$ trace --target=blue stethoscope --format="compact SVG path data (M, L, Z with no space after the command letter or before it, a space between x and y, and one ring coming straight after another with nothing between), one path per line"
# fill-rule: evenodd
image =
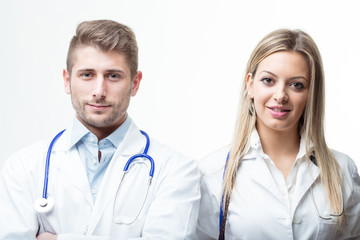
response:
M325 217L321 215L319 211L315 202L314 195L313 197L312 187L310 187L310 191L313 203L318 216L320 218L324 220L331 220L334 218L342 216L344 212L343 199L341 188L340 190L342 202L342 208L340 213L336 213L334 214L330 213L328 217ZM219 233L221 230L221 228L223 220L224 215L223 210L223 208L224 194L222 194L220 206L219 221ZM316 165L317 165L315 155L313 154L310 155L310 160ZM223 179L224 177L229 156L230 153L228 153L227 156L224 169L223 175ZM222 237L219 238L222 239Z
M42 197L36 200L34 204L34 207L37 213L46 213L52 210L54 206L54 202L53 198L47 196L48 182L49 171L50 159L53 146L58 139L63 133L66 129L58 133L52 140L47 151L45 167L44 182ZM155 164L153 158L147 154L150 144L150 140L148 134L140 129L141 134L145 136L146 140L146 144L143 153L137 154L129 158L124 167L123 172L120 183L118 189L119 190L121 183L131 164L134 160L140 158L144 158L148 159L151 165L149 173L148 191L151 184L155 169ZM116 198L115 201L116 203Z

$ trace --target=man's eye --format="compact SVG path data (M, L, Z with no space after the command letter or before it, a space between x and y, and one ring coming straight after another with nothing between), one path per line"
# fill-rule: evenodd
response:
M115 79L120 77L116 74L111 74L110 73L109 78Z
M86 78L91 78L92 76L92 74L90 73L83 73L82 72L81 77Z
M113 81L117 81L123 78L122 77L120 74L116 73L110 73L106 75L106 78Z

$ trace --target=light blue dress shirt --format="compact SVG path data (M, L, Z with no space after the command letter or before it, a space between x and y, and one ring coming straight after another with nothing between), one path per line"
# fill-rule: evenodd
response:
M107 137L98 142L97 136L90 132L75 116L73 124L70 141L70 147L76 147L81 160L85 168L89 183L89 185L92 195L93 199L93 203L95 203L97 195L107 168L117 148L121 143L130 126L131 122L130 117L127 117L123 124L111 134ZM99 157L99 151L101 152ZM102 157L99 159L100 155Z

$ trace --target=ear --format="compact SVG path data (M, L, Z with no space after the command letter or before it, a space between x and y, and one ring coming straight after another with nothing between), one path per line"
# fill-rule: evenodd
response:
M136 95L140 85L140 83L142 79L142 72L140 71L139 70L133 80L132 87L132 89L131 96L135 96Z
M246 77L246 88L247 86L248 96L251 98L249 99L254 99L253 92L253 81L254 81L253 77L251 73L248 73Z
M66 93L69 94L71 93L70 81L70 77L68 71L65 69L63 69L63 74L64 84L64 88Z

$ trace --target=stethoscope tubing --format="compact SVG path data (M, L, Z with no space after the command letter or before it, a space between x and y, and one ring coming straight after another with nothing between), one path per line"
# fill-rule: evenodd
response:
M223 220L223 206L224 194L222 194L220 206L219 222L219 232L221 231L221 227ZM230 152L228 152L226 159L225 165L223 173L223 180L224 178L226 169L227 165L227 164L229 157Z
M49 172L50 160L52 149L54 144L57 140L63 133L66 129L65 129L61 131L54 137L49 146L46 157L45 169L44 178L44 182L42 198L47 199L48 180Z
M138 158L146 158L150 161L151 165L150 171L149 172L149 176L152 178L154 174L155 168L154 159L153 161L152 157L144 153L140 153L142 154L137 154L132 156L126 163L123 170L125 172L127 172L130 165L131 165L132 161Z
M52 140L49 146L46 156L45 164L44 179L44 184L43 188L42 199L38 199L35 203L36 207L34 208L40 213L49 211L53 208L48 206L48 208L46 211L44 207L47 207L48 203L47 201L48 197L47 195L48 189L49 172L50 164L51 153L54 145L58 138L63 134L66 129L60 131ZM150 179L149 184L151 184L151 180L153 177L155 170L155 164L153 158L147 154L149 149L150 141L150 139L147 133L141 130L140 129L141 134L145 136L146 140L146 144L143 153L133 155L126 163L123 170L124 174L128 171L130 165L131 165L132 161L138 158L144 158L148 159L151 165L149 172L149 175ZM53 200L51 200L52 204L50 205L53 205ZM40 206L37 206L39 202Z
M149 155L147 154L148 152L149 147L150 143L150 139L148 135L145 131L140 130L143 136L144 135L146 139L146 144L143 153L138 154L134 155L131 157L129 159L126 163L124 167L123 172L127 172L129 167L133 160L137 159L138 158L145 158L149 160L151 164L151 167L149 172L149 176L152 178L154 174L155 168L155 164L153 158Z

